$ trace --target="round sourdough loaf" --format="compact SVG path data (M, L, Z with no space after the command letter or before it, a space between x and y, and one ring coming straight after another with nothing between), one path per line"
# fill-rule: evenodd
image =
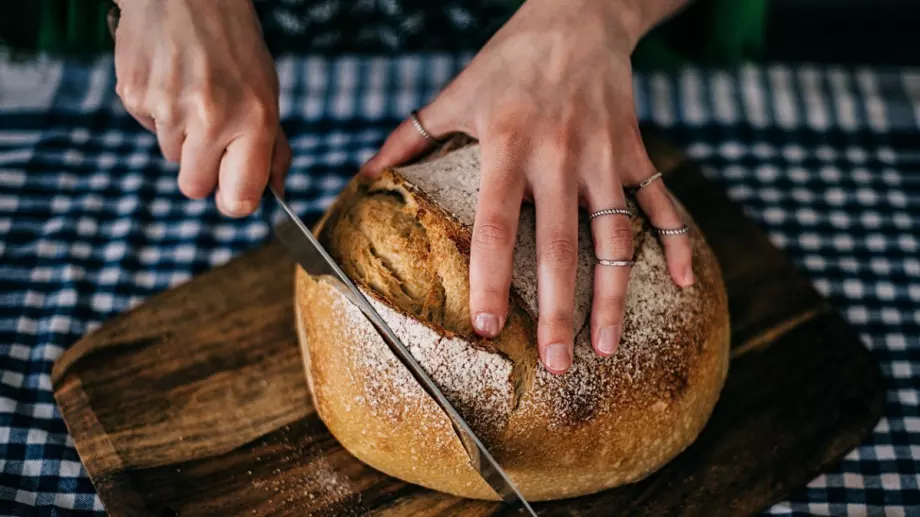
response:
M603 359L591 349L589 328L593 274L593 251L587 216L581 214L575 319L576 337L573 367L563 376L550 375L539 363L535 338L536 297L534 210L524 205L515 252L511 306L504 331L494 341L477 338L470 324L468 274L470 238L479 181L479 149L475 143L440 152L420 163L386 172L372 184L349 183L314 231L482 439L527 498L537 501L584 495L641 479L655 471L693 442L709 418L726 376L729 360L729 322L725 292L716 258L690 219L696 284L682 291L670 281L660 243L643 217L633 218L636 263L631 272L622 340L616 355ZM476 474L449 421L360 314L329 284L313 279L296 268L296 320L309 385L318 414L338 441L359 460L391 476L436 490L470 498L497 499L496 495Z

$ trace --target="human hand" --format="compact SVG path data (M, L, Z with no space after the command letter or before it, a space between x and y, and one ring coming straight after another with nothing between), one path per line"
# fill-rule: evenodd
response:
M240 217L252 213L257 207L269 180L279 189L283 189L283 179L290 164L291 151L279 122L277 75L270 55L262 39L261 29L251 0L117 0L121 13L115 33L115 52L116 90L128 112L146 128L156 134L161 151L166 159L179 164L178 184L182 193L197 200L215 192L216 205L225 216Z
M504 325L512 274L512 260L522 198L532 198L536 211L538 299L538 339L541 361L551 373L563 374L572 364L578 209L579 202L592 211L626 207L624 186L635 186L656 173L642 143L634 111L630 55L640 34L680 4L679 0L559 2L555 0L528 0L445 90L417 114L425 129L436 137L457 131L469 134L481 142L481 184L472 237L470 272L470 306L474 329L484 337L495 337ZM595 271L591 332L594 351L605 356L615 352L621 336L630 267L598 266ZM426 149L431 144L407 119L390 136L379 151L361 170L372 176L385 167L402 163ZM592 219L595 254L601 259L632 260L633 238L627 216L607 215ZM684 224L662 181L653 181L636 193L637 202L656 228L679 229ZM691 247L686 234L661 236L672 280L683 288L693 283Z

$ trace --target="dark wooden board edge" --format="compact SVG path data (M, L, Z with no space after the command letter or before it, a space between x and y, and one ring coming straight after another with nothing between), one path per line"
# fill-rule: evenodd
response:
M78 372L85 362L116 358L121 353L129 353L133 349L153 346L169 338L168 334L151 335L150 330L157 325L156 317L150 326L138 329L133 323L139 314L148 315L149 307L156 304L181 306L188 299L198 295L210 286L211 279L229 275L235 277L245 275L252 264L279 264L293 272L294 262L277 240L273 239L268 244L250 249L224 264L194 277L179 285L152 296L144 303L111 318L101 326L72 345L54 362L51 375L55 398L66 426L89 477L109 514L131 516L160 514L151 510L122 468L123 462L115 446L111 444L106 429L97 419ZM300 371L299 358L294 368Z

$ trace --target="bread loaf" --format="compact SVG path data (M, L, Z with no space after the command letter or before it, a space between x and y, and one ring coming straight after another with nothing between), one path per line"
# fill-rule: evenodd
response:
M728 369L729 325L726 297L716 258L688 217L696 283L686 290L675 286L668 275L662 247L643 217L633 218L636 263L631 272L622 340L616 355L603 359L591 349L589 328L593 274L593 251L587 216L581 215L575 316L576 336L573 366L564 376L549 374L539 363L536 342L536 257L533 206L523 208L516 247L511 301L506 327L496 340L478 338L470 325L468 271L471 231L479 183L479 148L474 143L421 163L388 171L370 185L351 182L316 227L318 237L356 283L483 440L527 498L537 501L577 496L640 480L665 464L693 442L705 424L721 390ZM358 311L330 285L313 279L297 267L295 289L296 322L309 385L318 414L339 442L361 461L389 475L436 490L471 498L498 499L475 472L449 421Z

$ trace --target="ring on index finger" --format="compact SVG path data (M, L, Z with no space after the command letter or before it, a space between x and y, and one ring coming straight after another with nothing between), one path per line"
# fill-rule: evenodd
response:
M430 132L426 130L419 119L417 110L413 110L410 114L410 119L412 124L419 133L427 140L432 143L437 143L440 141L433 136Z

